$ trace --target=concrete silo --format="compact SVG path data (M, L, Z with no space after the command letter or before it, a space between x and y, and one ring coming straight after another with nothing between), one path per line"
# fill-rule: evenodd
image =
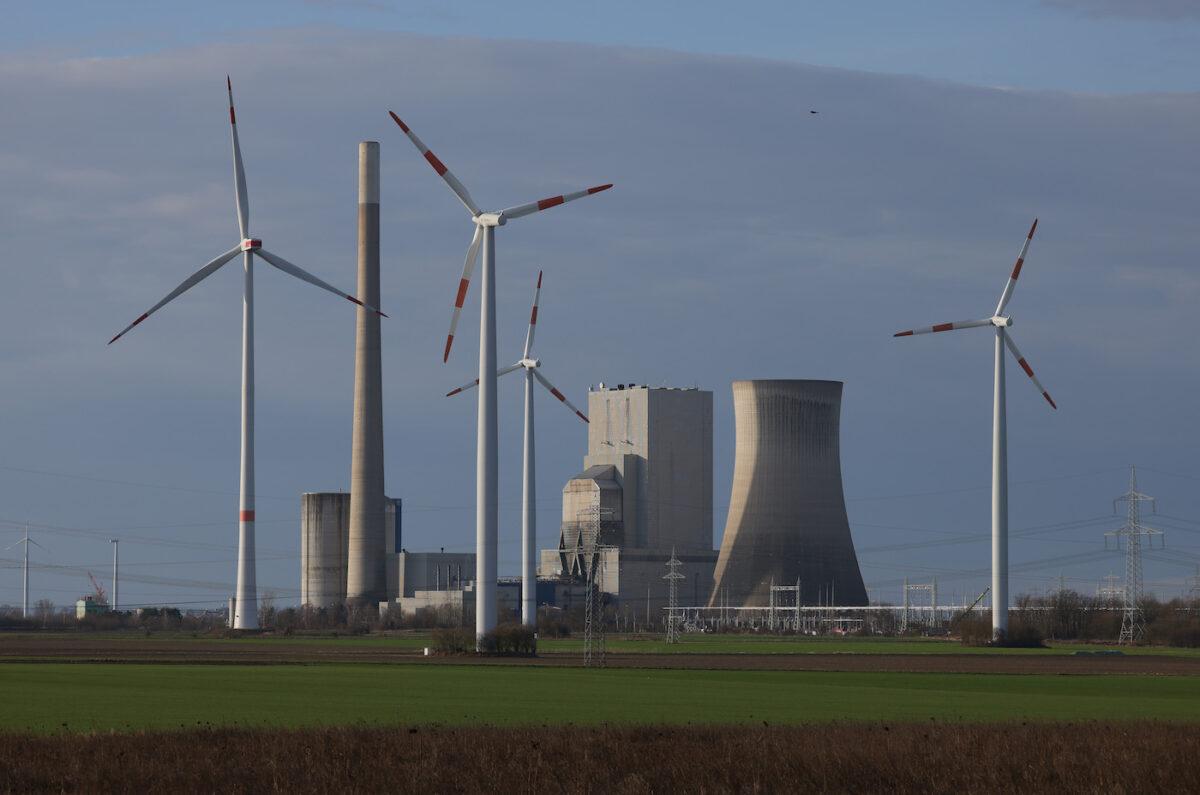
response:
M301 604L316 607L333 607L347 601L352 497L348 492L302 493L301 501ZM400 552L400 514L397 500L385 497L383 514L386 531L385 554Z
M767 606L771 584L793 586L800 580L802 604L866 605L867 597L852 541L846 513L840 467L839 431L842 382L805 380L756 380L733 382L736 433L735 468L728 516L716 569L710 605Z
M301 604L316 607L331 607L344 603L346 596L346 589L350 495L344 492L330 493L302 493L301 540Z

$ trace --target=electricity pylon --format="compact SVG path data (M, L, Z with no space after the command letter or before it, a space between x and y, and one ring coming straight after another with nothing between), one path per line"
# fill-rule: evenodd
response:
M1114 538L1117 549L1121 548L1123 538L1126 554L1126 569L1123 618L1118 644L1132 644L1142 639L1145 632L1144 618L1141 607L1143 600L1142 537L1146 537L1149 548L1153 549L1154 538L1158 537L1162 543L1162 531L1143 525L1140 521L1140 503L1150 502L1152 512L1156 512L1155 498L1137 491L1136 467L1131 466L1129 491L1114 500L1114 513L1118 502L1127 503L1127 519L1125 525L1104 535L1107 547L1109 537Z

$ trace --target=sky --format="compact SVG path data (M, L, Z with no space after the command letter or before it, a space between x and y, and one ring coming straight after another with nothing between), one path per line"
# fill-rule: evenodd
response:
M589 384L623 382L702 387L714 391L714 544L720 541L733 466L732 380L747 378L843 379L842 456L848 511L865 578L875 598L898 599L901 582L937 576L945 599L973 598L987 583L992 345L983 330L896 340L896 330L990 314L1033 217L1041 222L1011 307L1014 337L1060 407L1055 413L1010 365L1009 404L1013 592L1048 590L1060 581L1085 592L1124 565L1103 534L1121 524L1112 507L1136 462L1141 490L1156 496L1167 549L1147 554L1146 584L1166 596L1186 589L1200 559L1196 402L1200 356L1190 336L1200 290L1195 241L1200 13L1192 2L926 3L900 14L884 3L693 5L685 14L618 2L590 12L534 2L495 15L493 6L356 2L132 3L13 7L0 37L0 237L7 289L0 293L0 548L35 537L32 595L66 605L88 590L87 570L108 583L112 537L122 538L122 603L217 607L232 591L236 550L240 304L238 269L225 268L110 348L103 343L190 273L237 242L223 78L233 75L255 238L342 289L354 288L356 142L382 143L384 386L388 494L404 498L407 549L474 548L474 404L441 395L473 374L479 296L469 297L456 354L443 366L441 348L471 222L386 114L396 109L487 206L506 206L608 181L615 190L508 225L498 234L499 357L519 358L536 271L545 270L537 347L546 375L582 406ZM259 591L298 600L299 493L349 487L354 308L274 271L256 271ZM538 404L539 546L555 544L562 483L580 469L587 435L574 416L545 399ZM521 408L519 380L501 386L501 573L518 570ZM0 603L20 603L19 547L0 552Z

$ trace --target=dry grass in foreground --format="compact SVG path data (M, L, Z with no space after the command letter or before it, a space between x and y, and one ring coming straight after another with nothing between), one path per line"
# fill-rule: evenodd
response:
M1113 723L958 725L953 724L835 725L805 727L485 728L338 728L303 730L202 730L186 732L41 736L0 735L0 791L131 792L616 792L1032 792L1200 792L1200 725Z

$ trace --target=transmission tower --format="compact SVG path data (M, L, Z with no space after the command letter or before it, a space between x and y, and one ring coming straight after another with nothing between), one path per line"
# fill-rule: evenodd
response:
M584 637L584 667L604 667L606 647L603 607L604 588L607 584L606 567L609 552L614 547L600 543L602 518L610 512L594 504L581 512L584 518L580 523L580 543L583 565L586 576L585 620Z
M1125 525L1105 534L1106 548L1110 537L1114 539L1117 549L1121 548L1123 543L1126 553L1126 568L1123 617L1118 644L1135 643L1144 636L1145 628L1141 607L1143 599L1142 538L1146 537L1148 547L1153 548L1155 536L1162 540L1162 532L1140 523L1140 503L1150 502L1152 512L1156 511L1155 499L1137 491L1136 467L1131 466L1129 491L1114 500L1114 513L1118 502L1127 503L1127 517Z
M667 624L666 642L673 644L679 642L679 637L678 594L678 584L680 580L686 579L685 575L679 573L678 569L682 564L677 557L673 546L671 558L667 563L668 573L662 577L667 580L669 590Z

